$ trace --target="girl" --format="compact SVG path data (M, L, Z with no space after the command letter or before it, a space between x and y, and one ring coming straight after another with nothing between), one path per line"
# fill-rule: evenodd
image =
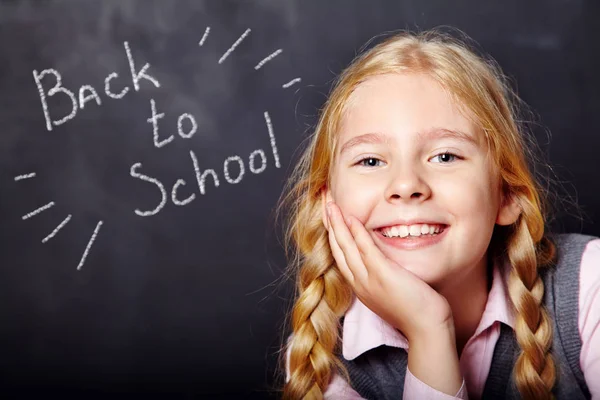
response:
M283 203L291 206L288 237L296 246L297 296L292 315L292 331L286 351L287 376L283 398L377 399L482 398L571 399L600 398L600 239L579 235L550 236L544 229L548 217L542 189L529 169L526 140L517 121L516 100L495 62L478 56L463 43L433 30L416 35L405 33L390 38L358 57L341 75L322 112L313 137L295 172L293 185Z

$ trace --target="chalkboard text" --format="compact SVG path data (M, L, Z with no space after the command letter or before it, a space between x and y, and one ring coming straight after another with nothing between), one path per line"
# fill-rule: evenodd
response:
M39 72L33 69L33 75L39 94L45 119L47 131L52 131L53 126L58 126L63 124L75 117L79 109L84 109L86 103L94 99L98 107L103 103L95 88L90 85L82 85L79 89L77 98L74 92L63 86L61 74L55 69L50 68ZM146 72L151 65L147 62L141 69L137 70L135 64L128 42L124 41L124 46L130 69L132 83L135 91L139 91L140 87L140 81L144 79L151 82L155 87L160 88L160 82ZM70 113L59 118L51 116L50 110L48 106L48 99L58 94L66 95L70 100L72 107ZM115 71L106 76L104 83L104 93L109 97L115 99L121 99L127 94L130 88L126 86L116 93L111 86L111 81L119 76ZM54 75L56 81L54 86L46 92L42 84L42 79L48 75Z
M141 173L142 163L138 162L131 166L130 171L130 175L134 178L147 182L155 186L160 191L160 202L152 209L144 211L135 208L134 212L140 216L150 216L155 215L162 210L167 203L168 199L167 191L164 184L156 178ZM230 184L236 184L241 182L245 174L246 169L244 159L238 155L234 155L226 158L223 164L223 175L226 181ZM206 192L206 179L211 176L214 187L219 187L220 183L219 174L213 169L207 169L201 172L197 157L193 150L190 150L190 156L194 170L198 187L198 191L203 196ZM267 158L264 150L258 149L250 154L248 158L248 165L252 174L261 174L267 168ZM170 198L173 204L180 206L184 206L192 202L196 197L196 193L192 193L183 199L179 196L179 189L186 185L186 181L182 179L178 179L172 186ZM270 117L268 112L263 112L269 135L271 148L276 168L281 168L276 142ZM157 142L157 137L156 118L149 118L149 123L152 119L155 127L155 144L158 148L174 139L173 135L161 142ZM153 117L157 116L161 117L165 114L156 114L155 104L154 100L150 100L153 111ZM237 164L237 176L232 176L230 164ZM183 137L185 137L180 129L179 133ZM157 144L164 143L160 146Z

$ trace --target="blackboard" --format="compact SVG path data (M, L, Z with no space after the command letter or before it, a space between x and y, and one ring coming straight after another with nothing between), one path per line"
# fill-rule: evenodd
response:
M568 193L580 203L583 218L563 209L553 225L554 229L599 235L600 190L596 149L600 144L600 52L599 3L594 1L477 1L307 0L199 1L85 0L1 1L0 13L0 395L59 395L65 398L277 398L275 369L293 282L282 279L286 265L281 232L273 213L299 150L310 133L334 77L372 37L404 28L415 30L447 25L463 30L496 59L515 83L519 93L540 117L533 130Z

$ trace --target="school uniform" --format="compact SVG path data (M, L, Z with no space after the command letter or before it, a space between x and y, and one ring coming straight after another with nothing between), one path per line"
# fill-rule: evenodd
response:
M506 285L510 265L506 263L492 267L492 283L485 309L476 331L466 344L460 358L460 368L464 379L461 389L453 396L435 390L411 374L407 367L407 351L409 344L402 334L356 299L344 316L342 334L342 353L339 357L349 370L351 385L336 374L324 394L325 399L337 400L372 399L480 399L516 399L520 397L512 378L512 371L519 349L514 333L515 319ZM556 235L557 264L539 271L545 285L544 302L552 319L554 332L552 350L557 367L557 377L553 392L558 400L600 399L600 239L580 234Z

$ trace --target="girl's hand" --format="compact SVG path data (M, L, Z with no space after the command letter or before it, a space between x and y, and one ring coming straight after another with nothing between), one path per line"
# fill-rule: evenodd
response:
M417 338L422 339L447 332L454 336L454 329L451 309L446 299L421 279L384 255L375 244L361 222L352 216L344 218L339 207L330 201L327 206L329 241L333 255L342 274L351 285L356 295L368 308L398 329L412 342Z
M351 285L358 298L370 309L402 332L409 341L408 360L408 370L418 379L436 390L454 396L458 393L463 383L456 346L454 328L451 309L446 299L418 277L383 255L359 220L348 215L346 223L340 209L334 203L328 203L327 225L332 253L342 274Z

